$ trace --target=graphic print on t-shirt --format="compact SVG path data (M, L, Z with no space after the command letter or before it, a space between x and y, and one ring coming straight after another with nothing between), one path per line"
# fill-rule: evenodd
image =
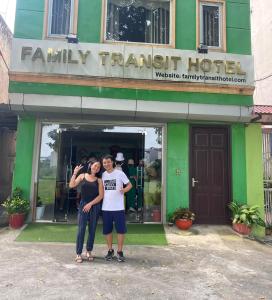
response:
M111 179L113 180L104 180L104 189L107 190L116 190L116 179Z

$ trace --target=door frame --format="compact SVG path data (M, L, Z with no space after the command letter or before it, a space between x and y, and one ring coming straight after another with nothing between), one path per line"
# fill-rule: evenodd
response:
M231 151L232 147L231 140L231 127L230 125L222 124L204 124L201 123L197 124L190 124L189 127L189 209L192 210L192 175L193 171L192 169L193 163L192 165L193 160L192 149L192 137L193 129L196 128L217 128L226 129L227 137L227 168L228 190L227 188L228 196L228 203L232 202L232 160ZM226 216L229 220L230 221L225 224L231 224L231 218L230 210L228 210L228 212Z
M31 187L30 185L31 193L31 203L32 207L36 206L36 201L38 189L39 160L41 147L42 137L42 125L49 125L54 123L61 124L93 125L108 125L124 127L162 127L162 160L161 189L161 224L167 223L166 222L167 192L166 188L167 182L167 122L148 122L130 121L126 121L106 120L102 119L98 121L96 120L84 120L76 118L72 120L68 118L64 118L62 117L58 118L54 117L55 118L36 118L36 129L34 143L34 151L32 163L32 170ZM39 220L37 221L35 216L35 212L31 211L31 218L33 222L44 222ZM144 224L151 224L155 222L147 222Z

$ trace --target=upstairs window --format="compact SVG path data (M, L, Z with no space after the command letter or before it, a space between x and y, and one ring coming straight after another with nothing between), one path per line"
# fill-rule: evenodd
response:
M69 34L76 34L77 20L77 4L78 0L48 0L48 22L47 35L50 37L58 36L63 37L67 36Z
M199 32L198 37L199 35L198 47L200 44L208 46L208 48L216 50L225 50L225 2L223 1L207 0L209 1L199 1Z
M145 43L162 44L167 45L171 43L171 27L173 18L171 18L172 5L174 0L153 0L149 1L143 0L107 0L106 13L106 28L105 39L108 41L131 42L140 43Z

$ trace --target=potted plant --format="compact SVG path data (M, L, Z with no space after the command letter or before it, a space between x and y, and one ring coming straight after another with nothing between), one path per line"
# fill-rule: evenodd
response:
M168 226L172 227L174 225L173 214L174 213L168 213L167 216Z
M153 207L151 215L153 223L154 222L160 222L161 220L161 211L159 207Z
M272 225L268 225L266 228L266 235L271 235L272 233Z
M161 206L160 208L161 200L161 186L159 182L153 181L154 189L155 190L152 194L151 199L152 206L151 208L152 212L151 213L152 221L155 222L160 222L161 220Z
M177 208L173 213L172 219L176 226L180 229L185 230L189 229L192 225L192 223L195 219L195 214L188 209L186 208Z
M4 201L3 206L7 210L9 217L9 226L12 228L16 229L21 227L24 223L25 217L28 212L30 208L30 204L29 201L22 198L22 190L18 187L16 187L13 192L11 197Z
M265 227L265 222L261 219L259 209L260 208L256 205L252 206L246 205L240 205L236 202L235 201L229 204L229 206L232 212L232 219L233 229L237 232L244 235L249 235L252 229L253 225L257 225Z
M45 206L40 198L41 197L37 197L36 208L36 220L40 220L43 217L45 209Z

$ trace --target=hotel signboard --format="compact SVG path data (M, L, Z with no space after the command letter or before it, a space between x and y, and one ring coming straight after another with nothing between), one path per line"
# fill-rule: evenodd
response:
M72 75L91 77L98 77L157 80L165 81L186 82L247 86L254 86L253 61L252 56L213 52L206 54L200 54L195 51L147 46L136 46L121 44L96 44L88 43L70 44L64 41L41 40L19 39L13 39L11 72L47 74Z

